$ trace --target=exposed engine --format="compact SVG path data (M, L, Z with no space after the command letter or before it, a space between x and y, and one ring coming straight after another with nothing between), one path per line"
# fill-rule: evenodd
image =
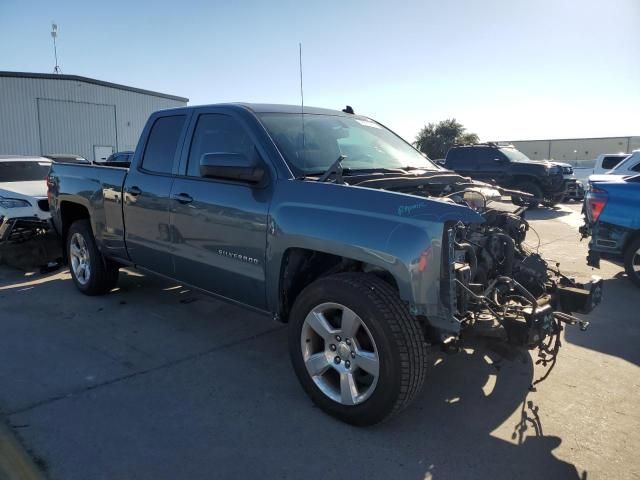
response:
M461 190L450 197L458 203L465 203L483 216L485 223L468 225L460 223L452 227L449 233L453 247L453 267L452 278L456 294L456 318L467 327L480 327L482 331L498 330L504 334L510 343L552 354L557 353L559 335L563 323L578 325L585 330L588 326L588 322L575 317L571 313L589 313L600 301L602 294L602 281L595 276L588 284L580 284L559 272L558 265L552 266L540 255L525 243L525 239L531 228L526 220L524 207L514 209L511 205L500 201L478 201L476 188ZM555 338L555 345L544 343L550 337Z
M508 191L492 185L475 182L450 172L431 176L413 175L378 178L349 179L351 184L391 190L463 204L477 211L486 221L480 224L458 224L450 226L447 235L449 239L451 264L450 279L455 296L454 316L465 327L504 335L509 342L529 348L540 348L542 352L552 353L559 345L558 337L563 323L578 325L584 330L589 324L570 313L587 313L601 301L602 281L595 276L588 284L580 284L562 274L556 266L552 266L524 242L531 228L525 218L526 207L517 207L510 202L501 201L504 196L528 196L521 192ZM556 339L554 347L545 341L550 337Z

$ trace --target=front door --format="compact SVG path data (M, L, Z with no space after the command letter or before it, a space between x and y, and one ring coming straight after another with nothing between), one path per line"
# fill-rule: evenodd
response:
M124 189L124 201L125 240L130 259L137 265L163 275L173 276L174 270L171 254L172 246L172 235L170 225L170 194L180 154L184 131L186 127L186 115L175 115L168 116L160 116L154 122L148 135L148 140L143 152L141 160L135 161L126 178Z
M174 238L174 258L176 279L230 299L261 309L266 309L265 288L265 259L268 210L271 193L270 186L258 188L245 183L205 178L200 177L199 161L203 154L221 152L248 155L258 155L254 141L241 121L229 115L204 111L194 121L192 141L189 150L185 155L187 160L184 174L176 178L171 191L171 225Z

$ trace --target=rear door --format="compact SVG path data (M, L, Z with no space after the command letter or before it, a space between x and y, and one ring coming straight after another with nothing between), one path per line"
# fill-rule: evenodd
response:
M170 194L178 164L186 130L188 115L185 110L183 113L174 113L170 115L158 116L148 129L147 142L142 151L135 154L142 156L130 169L125 181L124 190L124 200L125 240L130 259L137 265L164 275L173 276L174 271L172 257L172 234L170 224Z
M176 279L230 299L261 309L266 309L265 282L265 259L268 211L272 191L271 184L258 187L242 182L200 177L199 162L205 153L233 153L245 155L260 155L256 141L243 121L230 112L214 108L201 109L194 118L187 138L193 138L185 145L181 175L177 177L172 187L171 216L171 226L175 236L174 255Z
M463 147L459 148L455 148L449 151L445 163L445 167L458 173L473 177L475 176L476 164L474 156L474 149L467 147Z

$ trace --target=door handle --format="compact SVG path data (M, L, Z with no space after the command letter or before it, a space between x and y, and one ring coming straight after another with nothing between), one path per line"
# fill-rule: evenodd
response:
M136 197L142 193L142 191L139 187L135 186L131 186L127 191L129 194L135 197Z
M182 204L187 204L192 202L193 198L189 195L185 193L181 193L177 194L174 194L170 197Z

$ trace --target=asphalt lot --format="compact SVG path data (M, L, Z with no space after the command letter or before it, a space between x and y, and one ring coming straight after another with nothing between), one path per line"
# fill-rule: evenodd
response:
M360 429L339 423L315 408L299 386L290 367L286 345L286 328L268 319L133 271L122 273L119 290L103 297L85 297L76 291L66 271L44 274L0 267L0 408L10 426L52 480L153 479L272 478L545 479L600 478L633 479L640 478L640 403L639 292L614 266L605 262L599 273L585 267L586 243L578 241L579 206L571 204L555 211L540 210L529 216L540 237L540 252L562 263L563 272L581 277L597 273L605 278L605 301L589 319L592 323L588 332L568 329L558 363L547 379L530 392L528 386L547 371L527 354L497 348L480 340L469 339L463 352L453 355L432 351L432 367L422 394L403 414L374 428ZM537 244L536 236L530 233L528 244Z

